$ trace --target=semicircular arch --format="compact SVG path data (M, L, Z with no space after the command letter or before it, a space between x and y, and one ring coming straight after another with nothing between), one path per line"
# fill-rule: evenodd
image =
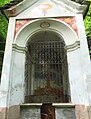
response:
M26 47L27 41L28 43L29 38L33 36L33 34L36 34L37 32L45 30L52 31L59 34L61 38L62 37L63 38L65 43L67 47L70 46L75 46L74 44L80 41L79 40L79 39L76 33L75 32L69 25L62 21L53 19L51 18L47 18L49 19L39 19L31 21L29 23L22 27L22 28L17 34L14 40L14 44L21 47ZM43 28L39 25L44 22L45 22L49 24L50 26Z

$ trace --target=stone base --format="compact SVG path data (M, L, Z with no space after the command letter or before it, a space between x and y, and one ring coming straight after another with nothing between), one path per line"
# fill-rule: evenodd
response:
M91 106L89 106L88 109L88 113L89 119L91 119Z
M32 107L34 106L30 106L27 108L28 107L22 108L22 112L20 110L20 106L13 106L8 109L6 108L0 108L0 119L24 119L22 118L26 119L24 118L24 114L26 118L27 119L27 117L28 115L32 117L34 118L32 119L38 119L42 118L38 115L40 115L40 107L38 106L39 107L36 106ZM91 119L91 106L77 105L75 105L74 111L72 111L73 113L75 110L75 113L71 116L75 115L75 116L71 118L68 119L74 119L75 119L75 117L76 115L76 118L77 119ZM63 110L59 107L58 107L56 114L59 115L59 116L56 116L56 119L60 119L60 115L59 109ZM26 114L26 113L27 109L29 113ZM72 112L69 110L67 111L67 115L69 111ZM65 116L64 119L66 119L66 118ZM62 113L61 117L63 115ZM67 116L67 119L69 118ZM70 109L72 110L72 108ZM21 112L21 114L19 113ZM66 111L65 112L66 114Z
M2 108L1 106L0 111L0 119L6 119L6 115L7 109L6 108Z
M7 115L8 119L20 119L20 106L13 106L8 109L8 114Z
M76 119L75 112L75 108L68 108L70 107L64 108L65 107L61 108L56 108L56 119L62 119L60 118L65 119Z
M21 109L20 113L21 111L20 118L21 119L41 119L41 114L40 110L41 106L39 105L23 105L22 107L21 105Z
M8 109L6 108L0 108L0 119L20 119L20 106L13 106Z
M75 108L76 119L91 119L91 107L89 106L80 105L76 105Z

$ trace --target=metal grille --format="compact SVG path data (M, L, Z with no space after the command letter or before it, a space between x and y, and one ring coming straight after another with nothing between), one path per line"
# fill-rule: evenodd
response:
M66 56L65 47L64 43L59 40L50 41L46 40L39 40L35 42L31 42L28 46L28 50L26 56L26 91L25 102L60 102L67 102L67 95L64 95L63 86L63 67L65 64L66 60Z

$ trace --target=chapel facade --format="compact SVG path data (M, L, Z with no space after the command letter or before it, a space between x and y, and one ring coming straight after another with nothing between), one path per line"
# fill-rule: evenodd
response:
M0 119L91 119L91 106L90 108L91 102L91 64L85 32L83 19L83 15L85 14L87 6L86 3L82 5L69 0L26 0L22 1L15 5L6 9L4 12L9 18L9 23L7 37L5 52L3 66L1 81L0 88Z

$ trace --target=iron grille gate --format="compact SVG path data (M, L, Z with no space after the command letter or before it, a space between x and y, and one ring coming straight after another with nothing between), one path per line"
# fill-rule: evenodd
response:
M25 102L39 102L43 103L54 102L63 102L67 101L67 97L68 96L64 95L63 86L63 68L65 64L66 60L66 56L65 47L64 43L61 41L38 41L36 42L32 42L29 44L28 45L28 50L26 54L26 73L25 71L26 79L26 91Z

